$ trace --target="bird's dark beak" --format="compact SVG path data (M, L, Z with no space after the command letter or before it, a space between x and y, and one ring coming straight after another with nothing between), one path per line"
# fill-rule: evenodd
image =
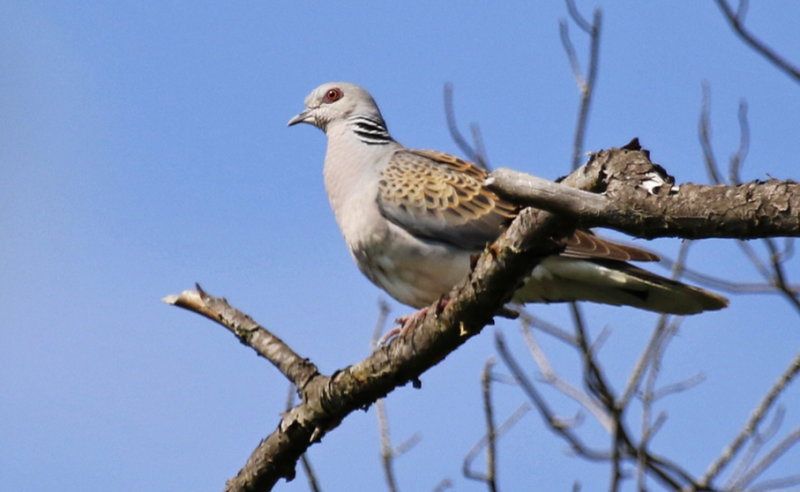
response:
M299 123L305 123L314 124L313 118L311 114L311 109L306 109L289 120L288 126L292 126Z

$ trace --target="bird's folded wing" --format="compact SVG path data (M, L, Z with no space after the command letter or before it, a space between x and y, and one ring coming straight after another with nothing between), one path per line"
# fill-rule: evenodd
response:
M482 248L501 234L516 215L517 207L503 200L483 186L487 173L473 163L437 151L401 149L395 153L386 169L382 172L379 182L378 202L382 212L387 218L417 236L448 243L463 249L474 250Z
M448 243L463 249L476 250L495 240L507 227L520 210L518 206L502 199L483 185L488 172L470 162L438 151L401 149L395 152L387 168L382 172L379 182L378 204L385 217L417 236ZM650 252L601 239L588 231L576 230L574 234L564 240L565 249L562 255L573 258L590 259L594 258L624 261L658 261L658 257Z

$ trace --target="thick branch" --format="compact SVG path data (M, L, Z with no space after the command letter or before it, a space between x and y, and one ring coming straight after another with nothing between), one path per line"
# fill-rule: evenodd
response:
M360 362L335 373L330 377L318 374L313 364L295 354L278 339L225 302L199 291L168 297L167 302L194 310L228 327L243 343L253 346L298 385L303 402L286 413L275 431L261 442L239 474L228 482L227 491L268 490L281 478L293 479L295 465L301 454L352 411L367 407L392 390L411 381L417 386L419 376L489 324L525 277L542 258L559 251L557 243L547 238L559 238L570 234L577 223L564 218L572 216L579 219L582 225L605 225L644 237L675 235L707 237L729 234L768 234L797 235L798 194L794 183L781 183L771 186L773 200L760 199L748 220L736 220L738 209L721 211L718 204L697 199L706 196L687 185L675 192L670 177L649 161L646 154L631 144L626 148L600 152L586 165L562 181L569 186L605 193L606 197L590 194L595 207L619 207L603 214L570 209L571 198L552 208L546 198L539 206L565 213L558 217L542 210L527 209L521 212L509 229L477 259L470 276L448 294L448 304L435 303L412 329ZM760 197L768 183L755 185L741 206L749 211L754 197ZM675 210L691 210L703 202L703 220L697 220L697 210L687 218L673 215ZM694 187L719 189L733 203L738 188L715 187ZM629 199L632 212L614 203ZM660 470L663 463L653 461L652 465ZM302 369L295 375L293 367Z
M800 184L790 180L755 181L734 186L707 186L688 183L674 187L674 179L659 166L651 162L647 151L640 150L636 141L624 148L603 151L593 154L589 162L564 180L565 184L595 191L590 193L507 169L498 169L491 174L487 184L498 193L515 201L572 217L583 227L606 227L642 238L677 237L692 239L718 237L747 239L780 236L800 236Z
M286 413L275 431L260 443L242 470L227 483L226 491L268 490L281 478L293 479L295 462L303 452L352 411L367 407L395 388L411 381L418 385L418 376L437 363L492 321L494 316L510 298L516 287L541 258L556 252L561 248L550 237L557 238L572 233L570 225L546 212L529 209L520 214L508 230L478 258L470 276L449 294L451 301L443 308L436 308L437 302L407 335L398 337L359 363L339 371L330 377L317 374L300 387L302 403ZM246 344L252 340L228 325L239 326L242 319L250 321L246 333L259 326L248 317L231 314L239 322L227 323L225 311L233 309L225 302L202 293L187 292L179 296L168 296L167 302L192 309L227 326ZM181 301L182 298L198 300L193 308Z

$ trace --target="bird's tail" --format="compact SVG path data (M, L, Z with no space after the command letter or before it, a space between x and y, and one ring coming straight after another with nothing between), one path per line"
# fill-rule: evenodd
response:
M728 299L714 293L660 276L621 261L575 259L559 257L548 257L537 266L522 288L517 291L513 300L517 302L559 302L583 300L614 305L626 305L656 312L683 315L722 309L728 305Z

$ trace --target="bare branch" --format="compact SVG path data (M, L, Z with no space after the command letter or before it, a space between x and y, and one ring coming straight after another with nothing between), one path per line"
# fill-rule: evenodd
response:
M471 146L463 136L459 130L455 115L453 99L453 85L447 82L444 86L444 102L447 124L451 137L459 148L469 160L481 167L488 170L488 162L486 156L482 153L483 149L482 140L478 143L477 150ZM473 137L477 132L473 127Z
M320 488L317 479L316 475L306 454L304 453L300 458L301 465L307 478L310 490L313 492L320 492ZM285 406L286 410L290 410L294 405L297 388L291 383L288 388L288 392L286 404Z
M577 169L582 158L584 141L588 120L589 109L594 91L598 68L600 35L602 22L602 13L599 8L594 11L593 21L591 25L581 16L572 0L567 0L567 6L571 17L581 29L590 35L590 50L588 74L585 79L582 73L575 50L569 36L567 23L563 21L559 22L560 37L581 96L574 137L571 165L572 170Z
M626 408L630 400L637 391L641 383L641 380L646 371L647 367L652 363L660 345L661 345L669 332L666 315L661 315L653 332L650 339L637 360L629 376L624 391L616 404L621 408Z
M242 343L254 349L257 354L267 359L301 391L305 388L306 384L319 374L316 366L306 359L297 354L279 338L258 324L251 318L240 311L230 306L225 298L216 298L207 294L197 283L195 291L186 290L179 295L171 295L163 298L163 302L183 308L200 314L223 326L233 333Z
M721 291L732 293L747 293L751 294L762 293L774 293L778 290L776 286L768 282L743 282L731 281L705 274L689 268L684 267L682 277L693 282ZM662 255L659 263L668 268L672 268L674 264L673 260ZM800 290L800 286L796 284L789 284L790 289L794 291ZM747 244L745 241L740 243Z
M589 162L569 177L586 182L594 182L593 188L603 192L603 196L594 196L580 190L569 191L558 183L546 183L542 180L519 172L501 168L491 173L486 183L494 191L513 200L574 218L580 227L607 227L638 237L679 237L693 239L716 237L751 238L800 235L800 184L790 181L769 180L762 182L751 182L736 186L706 186L687 183L678 187L673 185L674 179L649 160L646 152L624 148L600 152L593 155Z
M774 384L753 412L739 433L729 445L724 448L721 454L709 467L699 482L700 487L708 486L721 471L739 451L747 439L751 437L760 423L779 396L800 371L800 352L798 352L787 368Z
M465 476L470 474L469 478L473 478L477 480L485 480L485 477L478 473L471 471L470 466L472 462L478 455L488 444L488 438L485 434L470 450L465 457L462 469ZM531 408L528 403L524 403L517 408L514 412L495 429L495 439L497 439L511 429Z
M777 490L795 486L800 484L800 474L797 474L777 479L767 480L755 484L748 489L749 491L756 492Z
M765 430L760 432L756 429L746 449L741 453L742 455L739 460L736 467L729 476L726 484L726 488L730 488L741 480L742 476L747 473L756 457L766 442L776 435L783 421L785 411L783 405L778 405L773 418Z
M573 432L556 417L545 400L539 393L524 373L519 365L507 349L501 333L498 329L495 333L495 346L501 358L535 406L545 422L551 430L562 437L570 444L572 451L591 460L604 460L609 459L609 454L593 450L585 446Z
M610 416L591 396L572 385L558 375L552 367L546 355L539 345L531 329L529 324L523 321L521 324L521 328L524 340L534 360L537 364L545 381L562 393L571 398L592 413L597 420L610 435L613 431L613 424Z
M570 346L576 346L577 342L574 336L561 328L538 317L525 310L521 310L521 321L565 343Z
M449 478L445 478L440 481L433 490L433 492L441 492L445 490L453 487L453 485L450 479Z
M589 24L587 20L581 15L576 6L573 0L566 0L567 8L570 16L577 25L581 29L588 34L592 34L593 26Z
M697 386L706 380L706 375L702 373L698 373L682 381L663 386L653 393L653 400L656 401L672 394L687 391Z
M771 450L746 474L741 478L739 482L733 487L737 490L745 488L783 455L787 451L797 443L800 442L800 428L797 428L783 439Z
M747 102L743 99L739 103L738 118L740 129L739 147L736 152L730 159L729 170L729 182L736 185L741 184L740 170L749 150L750 135L748 118L747 117Z
M378 306L379 312L370 342L370 350L375 350L378 346L379 342L382 337L386 327L386 323L390 310L389 304L382 298L378 298Z
M468 478L485 482L491 492L497 492L496 473L496 451L497 437L494 419L494 412L491 400L491 372L495 362L491 356L486 362L481 373L481 386L483 399L484 413L486 420L487 432L480 442L473 447L474 453L472 451L468 454L463 463L463 474ZM476 452L484 447L487 449L486 456L486 473L481 473L473 472L470 468L471 461L477 453Z
M362 361L338 371L331 377L318 374L315 367L286 348L282 356L269 358L297 381L303 402L284 414L276 430L259 444L239 473L226 484L227 491L263 490L271 487L281 478L294 478L296 462L310 445L317 442L351 412L370 405L393 389L412 381L417 385L420 374L440 361L483 328L512 296L514 289L542 258L558 251L560 247L556 240L540 238L559 238L571 233L570 225L545 212L528 209L522 211L503 235L475 261L472 273L449 293L450 302L444 307L438 301L411 326L406 334L397 337ZM200 313L229 327L244 343L263 344L262 339L269 334L248 317L230 307L225 301L196 291L169 297L164 301L183 307L193 306ZM295 377L296 366L313 368L311 377ZM271 357L276 345L286 346L276 338L270 337L266 353Z
M388 418L386 414L385 403L385 399L378 399L375 404L377 417L379 426L381 450L380 455L387 486L390 492L397 492L397 483L394 475L393 464L394 454L392 448L388 425Z
M783 293L785 298L790 302L798 313L800 313L800 297L797 291L793 290L788 284L781 259L781 255L776 245L774 240L767 237L764 241L770 253L770 262L774 273L773 280L777 288Z
M782 71L797 81L800 81L800 70L778 54L764 43L758 39L744 27L744 17L746 12L748 0L739 0L739 6L735 14L726 0L714 0L722 11L726 19L734 30L744 42Z
M703 82L702 87L702 96L701 109L698 127L699 138L706 168L706 169L713 184L721 184L722 180L719 172L718 167L711 142L711 129L710 118L711 96L710 87L707 82Z

